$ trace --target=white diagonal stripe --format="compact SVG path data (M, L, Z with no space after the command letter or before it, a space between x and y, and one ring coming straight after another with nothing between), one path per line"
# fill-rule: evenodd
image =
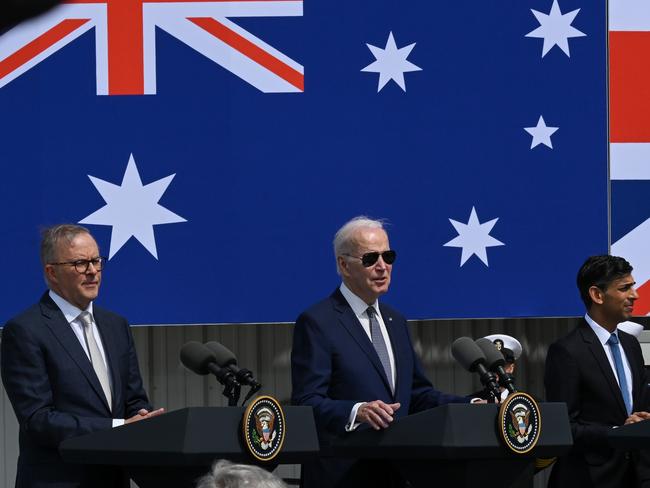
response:
M650 143L610 143L610 180L650 180Z

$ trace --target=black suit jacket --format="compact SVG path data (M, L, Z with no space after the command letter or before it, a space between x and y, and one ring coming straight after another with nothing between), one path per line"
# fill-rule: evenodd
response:
M587 322L583 320L580 325L566 336L549 347L545 367L545 382L547 401L567 403L574 444L569 454L559 458L552 471L549 487L586 486L601 488L634 486L635 480L649 480L650 476L648 464L640 457L639 452L615 450L609 447L607 441L607 432L616 426L622 426L628 416L620 389L604 350L597 337ZM638 342L633 336L618 330L619 340L630 365L632 379L633 411L648 410L643 356Z
M112 410L110 410L98 379L87 356L63 314L46 292L40 302L7 323L3 330L0 354L2 380L19 422L19 435L20 449L16 487L29 487L118 486L122 481L121 474L104 469L64 464L57 450L60 442L68 438L111 428L113 418L129 418L142 408L151 409L143 387L134 346L128 323L125 319L97 306L93 307L94 316L105 351L113 388Z
M380 360L370 340L346 299L337 288L332 295L301 314L294 329L292 356L292 404L312 406L322 446L326 448L337 436L349 435L344 429L354 404L379 399L387 403L401 402L401 407L393 416L397 418L442 404L456 402L469 402L469 398L446 394L434 389L424 374L413 348L406 320L400 313L380 302L380 310L390 338L395 361L396 373L395 394L392 393ZM386 486L390 475L385 473L386 462L369 469L358 469L351 460L332 459L319 461L309 466L303 466L303 487L360 486Z

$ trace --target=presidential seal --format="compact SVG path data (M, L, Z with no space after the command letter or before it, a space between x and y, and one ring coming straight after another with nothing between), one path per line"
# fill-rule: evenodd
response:
M278 401L269 396L262 396L255 399L247 408L244 414L243 421L243 431L244 443L251 454L257 459L263 461L268 461L276 457L282 447L285 434L285 422L284 413Z
M502 402L497 419L500 436L505 445L513 452L519 454L523 454L528 452L536 446L541 430L541 416L539 407L533 398L529 395L523 392L519 392L510 395Z

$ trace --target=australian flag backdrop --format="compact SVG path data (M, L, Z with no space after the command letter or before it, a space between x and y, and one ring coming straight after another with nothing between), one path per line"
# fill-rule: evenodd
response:
M362 214L387 219L391 246L397 253L390 292L384 299L413 319L580 315L584 312L575 285L575 273L587 256L609 251L607 65L607 3L603 0L505 0L499 1L309 0L68 0L49 12L0 34L0 198L2 278L0 324L38 299L45 287L38 258L39 228L56 223L76 222L89 227L108 259L98 303L128 317L133 324L177 324L293 321L302 309L333 291L339 285L332 248L333 233L349 218Z

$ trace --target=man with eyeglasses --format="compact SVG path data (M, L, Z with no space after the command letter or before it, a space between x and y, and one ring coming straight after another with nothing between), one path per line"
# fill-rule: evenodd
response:
M292 356L292 403L313 406L321 446L328 446L336 438L356 429L362 424L377 430L386 428L397 418L446 403L469 403L469 398L443 393L433 388L425 376L412 345L406 320L400 313L378 300L389 288L396 252L390 249L388 237L382 222L361 216L346 223L335 235L334 246L338 272L342 279L341 285L329 297L313 306L299 316L294 330ZM302 487L356 487L363 486L384 487L403 486L403 481L387 463L323 458L302 465Z
M41 245L41 259L48 289L38 303L8 322L2 333L0 361L2 380L20 425L19 440L20 444L16 488L46 487L111 487L128 486L128 479L117 468L63 464L57 447L65 439L149 418L162 413L163 409L152 410L143 387L130 328L125 319L93 304L98 294L106 259L100 256L97 244L86 228L77 225L63 224L44 230Z

